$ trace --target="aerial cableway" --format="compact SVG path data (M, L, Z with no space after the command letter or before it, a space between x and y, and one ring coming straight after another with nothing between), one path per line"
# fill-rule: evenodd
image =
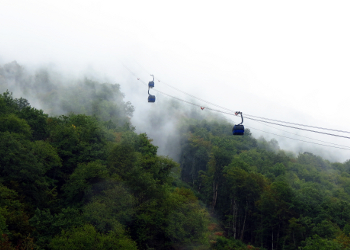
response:
M239 111L235 113L236 115L240 114L241 115L241 119L242 119L241 123L234 125L233 130L232 128L233 135L244 135L244 127L242 123L243 123L243 116L242 112Z
M154 75L150 75L153 77L153 80L148 83L148 96L149 94L148 98L148 102L150 103L154 103L156 98L155 99L155 95L151 95L149 92L150 89L153 88L154 88Z
M350 137L336 134L312 130L304 128L306 127L311 128L315 128L321 130L327 130L332 132L349 133L349 131L338 130L307 125L276 120L268 118L261 117L245 114L245 116L247 119L261 123L270 124L291 128L299 130L303 130L309 132L317 133L336 137L340 137L350 139ZM163 95L167 96L185 103L199 107L202 110L206 109L228 115L232 115L236 116L241 115L242 122L238 124L235 124L232 130L232 135L244 135L243 116L242 112L238 111L234 112L232 110L219 106L175 88L176 87L171 87L174 89L192 97L220 108L227 110L227 111L220 110L202 106L201 105L184 100L175 96L170 95L159 90L154 90ZM280 135L260 130L249 126L249 127L260 131L278 136L281 136L290 139L323 146L331 147L346 150L350 150L350 147L333 143L323 141L315 139L300 135L294 134L295 135L322 142L326 143L328 144L322 144L309 141L301 140ZM149 90L154 87L154 77L152 74L153 80L148 83L148 92L149 96L148 98L148 102L155 102L155 96L150 94ZM124 65L128 69L132 75L136 76L136 74L134 73ZM290 125L296 125L299 127L291 126ZM147 84L145 82L141 81L143 84ZM159 78L157 82L161 82ZM141 80L138 77L137 80ZM286 131L284 132L291 133ZM331 144L333 145L326 145Z

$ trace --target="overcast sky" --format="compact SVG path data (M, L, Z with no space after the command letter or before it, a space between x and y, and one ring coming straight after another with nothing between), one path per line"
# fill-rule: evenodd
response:
M136 108L135 120L140 109L144 112L146 103L136 95L141 90L147 92L144 86L137 82L124 65L146 82L150 80L150 72L162 81L156 83L156 88L181 98L186 97L163 85L163 81L191 94L222 106L248 114L299 123L350 131L350 118L348 114L350 81L350 1L157 1L64 1L34 1L0 0L0 64L16 60L21 65L34 68L49 64L60 70L74 74L90 71L119 83L128 100L132 101ZM246 119L245 125L252 128L253 135L277 139L283 148L300 150L304 147L292 141L259 131L254 128L281 135L307 140ZM291 132L334 143L350 146L349 140L284 129ZM342 161L350 158L349 151L327 149L332 156L336 155ZM158 106L162 96L157 96ZM146 109L159 107L155 105ZM234 118L233 123L240 119Z

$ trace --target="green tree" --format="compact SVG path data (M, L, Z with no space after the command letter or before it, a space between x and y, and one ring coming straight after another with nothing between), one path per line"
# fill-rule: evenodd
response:
M135 199L122 184L114 181L111 181L107 189L103 190L99 190L97 187L99 195L94 195L92 198L90 203L86 204L83 208L85 220L95 226L98 231L103 233L107 233L119 227L120 223L125 226L129 226L132 221L133 217L135 213Z
M96 229L91 225L87 224L80 227L74 227L66 231L62 230L61 234L57 236L51 241L50 246L51 249L67 250L94 249L94 250L99 249L115 249L136 250L137 248L136 244L131 239L126 236L124 231L122 228L118 228L118 230L113 231L108 234L102 234L96 231Z
M48 121L48 127L50 135L49 140L50 144L57 149L58 154L62 160L62 167L59 173L57 173L57 178L60 182L61 185L67 180L70 174L72 174L79 163L86 163L98 160L106 161L106 143L105 134L101 124L95 118L84 115L76 115L72 114L68 116L61 116L58 118L50 118Z
M105 180L109 176L108 171L106 166L99 161L93 161L95 162L90 162L86 164L85 163L79 164L72 174L69 177L69 179L66 184L63 185L63 190L68 202L71 204L74 203L78 203L85 200L82 199L92 190L94 184L98 183Z
M29 139L31 137L32 133L31 129L27 122L23 119L18 118L15 114L8 114L8 115L0 117L0 132L7 132L15 133L24 137L25 138Z
M21 241L23 243L30 241L29 235L31 235L33 230L28 221L29 217L25 210L26 206L20 199L18 193L0 184L0 225L1 235L7 235L1 240L4 245L0 245L0 247L11 246L17 246L21 245Z
M36 209L33 217L29 220L31 227L32 225L35 229L33 236L34 236L36 240L36 244L42 248L48 248L49 244L55 235L59 234L62 230L66 230L72 227L78 227L83 225L84 221L80 211L77 209L71 208L64 208L57 214L52 214L50 210L46 209L41 210L38 208Z
M45 199L51 182L45 175L47 168L52 167L49 163L44 165L42 161L37 158L36 154L44 153L43 148L39 146L40 144L34 143L16 136L17 135L7 132L0 132L0 174L2 177L4 184L14 189L21 194L25 195L26 201L30 201L32 205L36 205L45 203ZM53 164L59 164L59 161Z
M177 248L183 247L190 248L190 246L200 245L204 246L208 245L207 236L208 232L209 216L208 212L204 208L200 206L196 196L189 189L181 188L176 188L175 191L170 194L167 201L169 214L167 218L166 237L170 239L172 247Z
M306 239L305 244L306 242L305 246L300 249L304 250L337 250L342 249L340 244L337 242L332 240L326 239L324 239L317 235L314 235L312 238L310 237Z

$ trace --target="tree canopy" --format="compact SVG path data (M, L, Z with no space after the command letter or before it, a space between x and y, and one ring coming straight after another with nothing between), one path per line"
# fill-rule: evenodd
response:
M133 106L124 100L118 84L100 83L86 78L67 85L62 77L54 77L43 69L32 76L15 62L0 67L0 87L19 87L22 93L34 93L38 104L49 112L32 107L28 100L21 97L17 98L8 90L0 95L0 249L199 249L270 249L301 250L318 249L350 249L350 162L330 162L319 156L306 152L295 155L280 149L276 140L255 139L248 129L244 136L231 136L232 125L222 117L208 115L204 117L193 111L183 111L176 102L167 103L180 119L176 126L176 143L169 144L178 154L177 161L157 153L159 149L145 133L137 134L129 119L133 114ZM152 113L151 117L160 122L154 126L162 126L161 113Z

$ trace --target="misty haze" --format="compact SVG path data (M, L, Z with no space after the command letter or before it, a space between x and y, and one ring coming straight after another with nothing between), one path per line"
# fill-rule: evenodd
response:
M230 1L203 2L197 1L84 1L2 0L0 4L0 249L93 249L244 250L313 250L350 249L350 118L346 115L350 104L349 93L350 41L350 4L346 1L328 2Z

